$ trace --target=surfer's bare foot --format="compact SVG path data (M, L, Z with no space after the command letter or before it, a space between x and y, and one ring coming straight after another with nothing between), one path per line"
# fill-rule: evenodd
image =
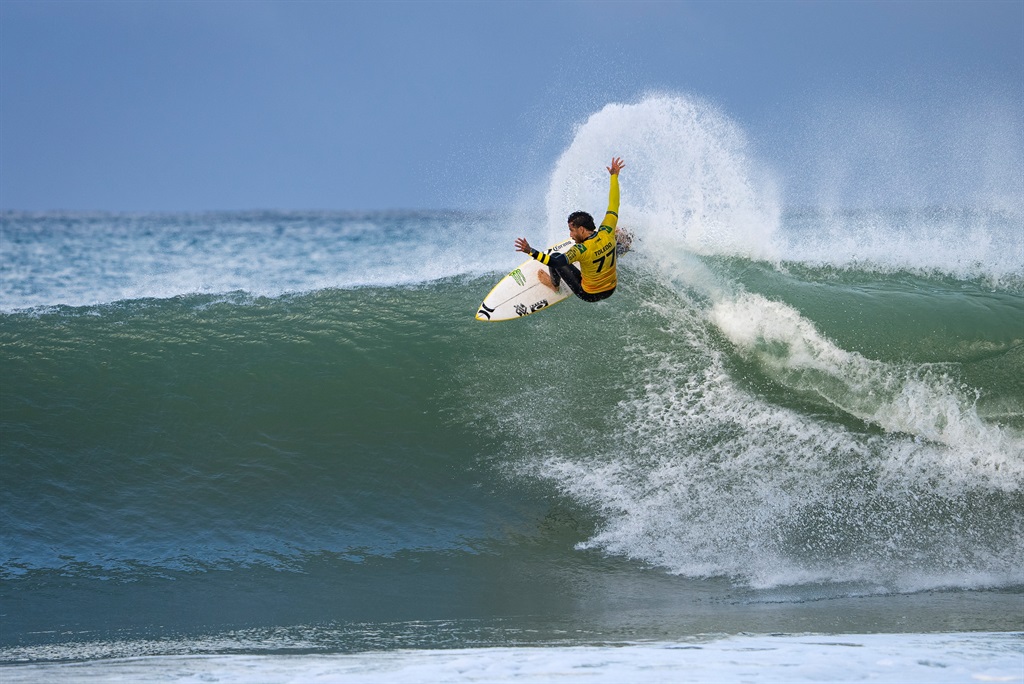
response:
M537 276L538 274L538 279L541 283L550 288L557 291L557 288L553 285L550 274L543 270L539 270Z

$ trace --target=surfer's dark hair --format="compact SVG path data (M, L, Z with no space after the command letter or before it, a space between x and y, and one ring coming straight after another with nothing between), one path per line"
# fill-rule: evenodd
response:
M593 217L589 213L582 211L575 211L568 216L568 223L573 225L573 226L585 228L592 231L596 230Z

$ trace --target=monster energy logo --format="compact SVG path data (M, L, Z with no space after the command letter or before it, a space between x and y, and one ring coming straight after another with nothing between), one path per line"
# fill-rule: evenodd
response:
M525 285L526 280L524 274L520 271L522 270L518 268L509 274L520 286Z

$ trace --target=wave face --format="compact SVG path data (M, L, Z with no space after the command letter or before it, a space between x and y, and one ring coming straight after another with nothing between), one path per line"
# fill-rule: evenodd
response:
M614 297L594 306L572 301L528 320L487 326L472 319L480 299L514 258L511 236L530 232L497 217L432 214L220 214L203 216L3 215L0 387L4 474L0 486L5 646L30 644L57 624L75 633L125 629L176 632L347 621L380 622L546 615L577 624L598 613L635 637L636 624L694 632L756 631L757 617L730 609L736 592L756 603L939 589L995 589L1019 600L1024 554L1024 271L1020 217L999 208L873 210L863 213L780 209L777 186L752 158L740 129L717 110L696 101L657 95L634 105L612 105L585 121L551 176L547 227L553 237L567 209L603 209L609 141L624 158L622 222L639 236ZM451 644L510 627L461 623ZM648 614L621 613L622 600L642 595ZM910 629L933 629L934 605ZM681 611L704 620L680 627Z

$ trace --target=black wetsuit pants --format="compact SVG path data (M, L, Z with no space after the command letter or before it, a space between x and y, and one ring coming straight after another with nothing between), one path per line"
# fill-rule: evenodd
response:
M595 302L608 298L614 293L614 289L596 293L588 293L583 289L581 280L582 276L578 268L569 263L562 253L553 253L550 258L549 270L553 286L557 288L563 280L575 295L586 302Z

